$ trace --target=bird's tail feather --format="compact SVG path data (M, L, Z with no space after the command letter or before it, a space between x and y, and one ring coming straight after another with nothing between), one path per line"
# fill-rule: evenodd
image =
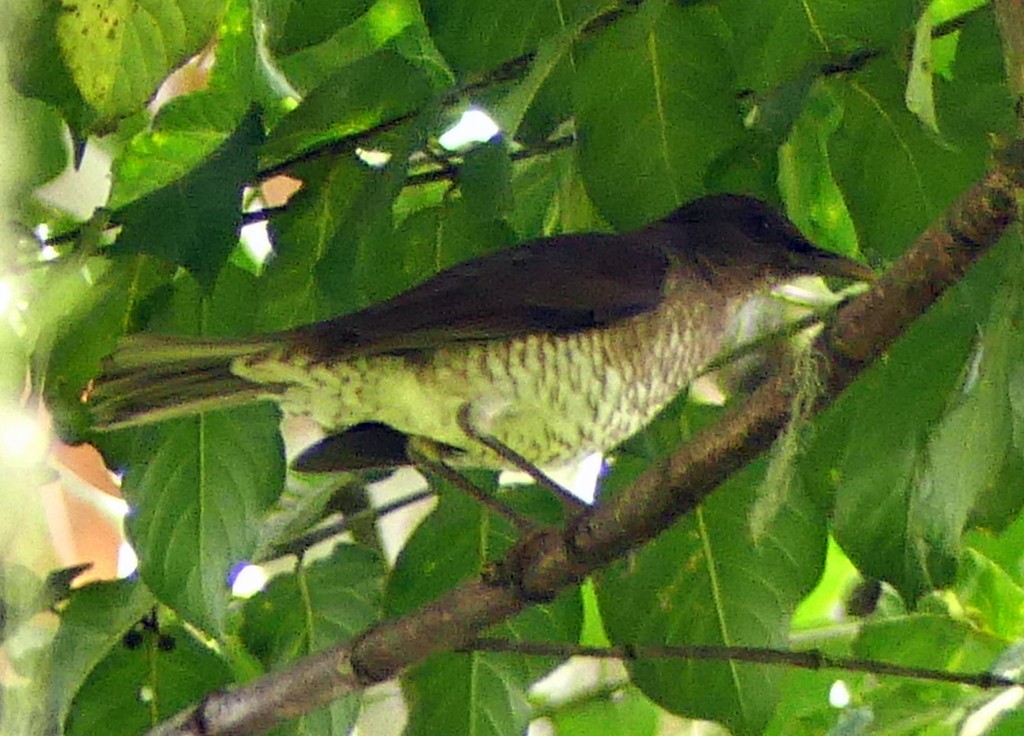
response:
M143 334L127 337L104 362L102 373L88 393L87 401L96 430L107 431L249 403L268 397L282 387L252 383L233 374L230 363L237 358L260 355L280 346L271 336L249 340L224 340Z

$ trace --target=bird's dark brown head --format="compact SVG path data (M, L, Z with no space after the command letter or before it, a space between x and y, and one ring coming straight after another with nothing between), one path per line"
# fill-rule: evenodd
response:
M661 221L683 235L679 250L698 260L703 269L710 269L717 275L725 274L744 275L748 278L761 278L783 280L806 274L814 274L869 281L875 277L871 269L846 257L820 249L807 239L792 222L765 202L749 196L730 194L705 196L679 208Z

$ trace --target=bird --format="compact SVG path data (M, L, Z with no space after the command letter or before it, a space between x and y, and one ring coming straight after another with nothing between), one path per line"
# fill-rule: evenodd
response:
M236 339L216 339L142 333L125 337L105 361L86 399L96 431L110 431L258 401L276 401L284 415L310 417L327 435L292 462L303 472L380 469L410 464L409 442L424 441L452 468L507 469L507 457L479 441L470 426L541 470L566 467L593 453L605 453L640 430L726 348L743 305L781 283L809 274L865 281L874 277L869 266L814 246L789 219L760 199L740 194L715 194L690 201L654 223L625 233L575 233L542 238L454 265L402 294L358 311L284 331Z

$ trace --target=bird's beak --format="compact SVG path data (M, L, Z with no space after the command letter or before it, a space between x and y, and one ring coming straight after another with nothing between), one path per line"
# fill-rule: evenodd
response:
M867 266L844 256L815 248L811 252L801 253L794 253L794 259L800 268L824 276L829 276L865 282L873 282L877 277L873 270Z

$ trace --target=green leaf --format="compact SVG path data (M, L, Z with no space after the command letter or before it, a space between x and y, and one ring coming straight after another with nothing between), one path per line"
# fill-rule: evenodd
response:
M803 233L813 242L829 250L853 257L859 254L857 236L841 193L832 175L827 148L828 140L841 122L842 113L833 96L824 86L816 85L805 101L802 114L792 127L788 138L779 150L779 187L788 206L787 212Z
M6 560L0 563L0 610L3 614L0 620L0 642L7 642L17 635L20 628L45 608L52 606L67 596L71 581L85 570L80 566L56 571L50 574L45 581L37 576L31 569L22 564Z
M477 503L454 488L441 485L437 507L420 525L402 548L387 586L386 611L388 616L400 615L434 599L459 583L480 573L486 564L499 558L514 542L513 532L508 523L489 514ZM493 473L474 472L466 476L479 487L494 491Z
M56 262L37 262L39 245L26 236L11 255L30 288L14 282L0 321L10 394L22 392L25 372L50 403L81 409L78 391L124 329L240 336L317 320L390 296L459 261L537 235L633 226L705 191L742 191L779 201L814 241L882 263L895 255L989 164L991 148L1015 129L1016 115L992 8L971 12L955 33L934 41L934 105L942 141L906 109L907 59L919 1L630 1L586 25L603 2L489 4L427 0L428 31L418 0L379 0L355 20L361 0L319 8L310 0L277 0L269 16L247 0L230 0L219 28L193 46L216 42L209 89L173 100L149 123L145 88L107 146L115 157L113 206L126 208L186 187L258 100L279 147L258 150L268 167L284 162L303 187L269 225L275 253L251 278L234 265L239 187L259 179L225 165L231 203L208 213L213 185L192 203L143 214L120 237L161 244L160 256L106 246L106 215L96 215L79 242L55 242ZM799 463L803 483L760 548L747 542L755 486L728 486L663 539L625 559L601 581L588 610L588 643L635 628L660 641L702 640L815 647L848 655L857 629L866 629L856 653L959 670L985 670L996 657L1020 664L1006 640L1020 635L1020 590L1024 590L1024 371L1011 277L1021 268L1000 250L898 345L819 422ZM264 409L100 437L106 456L124 466L142 572L175 611L159 611L181 648L176 621L213 638L223 654L189 659L178 674L166 670L158 636L145 633L146 674L119 641L131 624L117 585L101 589L86 636L58 632L59 657L44 684L77 732L141 732L170 703L198 702L212 687L235 686L378 619L383 571L375 557L351 548L282 576L249 602L227 602L225 571L258 544L281 473L276 414ZM658 712L645 691L675 710L725 713L739 733L763 725L771 736L953 733L990 698L973 688L876 675L662 661L634 667L639 683L528 708L528 688L552 660L446 653L406 673L411 732L522 732L530 715L556 720L559 730L650 732ZM59 164L55 119L68 121L75 142L122 119L100 116L82 96L60 43L64 3L42 0L36 21L5 15L11 34L27 36L9 60L20 88L53 109L13 108L15 122L44 150L11 149L16 158L40 157L14 192L13 218L60 233L75 226L57 206L82 211L78 192L47 187L35 198L29 191ZM501 522L447 498L410 541L387 588L389 615L415 610L479 574L515 540ZM503 120L513 161L497 146L473 152L457 177L407 186L407 177L437 168L425 144L437 134L434 105L459 81L472 86L468 102L488 107ZM580 639L576 591L489 633L511 639ZM903 599L944 615L908 616L890 585L870 617L836 618L857 571L898 584ZM834 500L835 532L852 561L829 569L816 597L785 619L818 570L827 509ZM351 724L352 704L345 701L277 728L282 733L341 733ZM689 409L621 448L605 496L631 461L630 450L658 445L695 414ZM374 170L356 159L354 146L392 153L388 167ZM845 710L828 705L829 686L841 677L854 698ZM497 491L543 519L550 510L539 497ZM114 82L150 78L146 66L120 65ZM5 684L5 707L25 697L21 676ZM823 71L823 64L852 60L859 65L844 74ZM960 0L938 0L947 18L963 13ZM197 214L223 234L187 230ZM31 606L7 596L16 623ZM313 90L293 119L284 111ZM181 263L206 273L201 287ZM254 29L268 32L257 58ZM32 676L19 652L16 674ZM34 624L17 627L17 646Z
M969 14L959 33L955 59L952 68L953 80L940 79L936 83L935 93L940 123L947 140L958 145L961 140L971 141L986 140L993 134L1012 135L1016 124L1015 101L1007 83L1004 59L1000 43L1000 36L993 12L990 8Z
M8 114L23 124L23 132L19 136L18 167L26 192L58 176L70 163L69 150L62 121L53 108L38 101L12 94L4 100L9 105Z
M1018 710L1006 713L994 723L992 729L986 732L988 736L1014 736L1020 733L1024 730L1024 712Z
M983 630L1001 638L1008 643L1017 642L1024 636L1024 589L1011 578L1009 574L992 561L973 550L966 550L961 560L955 591L976 624Z
M381 616L385 567L377 554L366 548L348 544L339 544L328 557L298 568L296 572L275 576L264 591L246 601L242 634L248 648L269 668L279 666L300 656L316 652L350 638L366 629Z
M1011 451L1006 454L1005 462L991 490L977 499L970 518L970 523L979 533L968 532L965 542L999 560L1010 574L1019 575L1016 562L1021 546L1013 546L1020 533L1019 520L1024 499L1016 490L1024 485L1024 461L1019 452ZM998 537L990 536L999 532Z
M446 0L424 0L421 4L426 21L435 43L450 65L460 74L485 71L501 63L534 51L543 37L556 35L572 18L581 17L595 8L608 4L606 0L577 0L556 4L540 0L523 0L513 3L450 2Z
M112 250L123 253L148 253L184 267L190 271L204 288L212 288L222 267L236 246L241 219L241 199L243 187L256 176L256 151L262 139L262 131L257 114L249 114L233 134L202 163L176 181L141 198L122 208L117 216L123 230ZM177 137L169 154L173 160L185 141ZM148 151L148 157L156 156L158 151Z
M94 668L78 693L68 718L66 736L88 736L99 733L115 736L136 736L212 692L224 687L232 681L231 672L223 658L202 643L184 626L161 627L159 633L142 629L142 642L132 649L123 643L112 648L106 657Z
M426 208L409 215L391 235L379 243L379 250L393 254L394 258L383 261L369 259L360 267L366 271L366 282L375 287L378 298L388 297L417 285L438 272L470 258L477 257L512 244L516 239L515 235L504 221L487 217L485 212L475 213L464 199L456 199L441 206ZM476 181L470 185L482 193L491 184L502 187L502 181ZM477 200L484 211L488 206L487 200Z
M258 530L252 523L279 495L284 479L284 450L277 427L277 409L268 405L255 405L178 420L139 432L136 455L125 476L123 490L133 509L127 528L140 560L140 575L156 595L195 625L214 634L221 634L229 594L228 578L231 568L247 559L259 541Z
M918 116L923 124L936 134L940 133L935 109L932 72L934 68L932 56L932 37L933 27L930 12L923 12L916 25L911 69L908 76L906 92L906 101L908 110Z
M918 614L866 622L863 626L852 652L855 657L913 667L970 673L986 671L1002 652L1002 642L972 629L967 623L936 614ZM878 676L852 679L845 678L854 703L866 703L873 716L871 727L865 733L903 733L952 734L951 724L959 721L964 712L978 703L978 690L953 684L907 678Z
M984 529L974 529L965 534L964 543L995 563L1004 571L1020 586L1024 586L1024 525L1024 515L1018 514L1012 524L998 534Z
M834 623L837 616L836 612L844 607L851 592L861 579L859 573L834 540L830 536L824 570L817 586L803 599L792 617L791 628L796 632L829 626Z
M476 733L505 734L522 733L531 715L526 699L527 687L555 664L548 658L526 658L514 655L482 653L450 654L438 654L410 670L402 679L410 705L408 733ZM417 608L467 579L479 575L487 564L503 555L515 541L508 523L489 514L476 502L456 490L443 487L437 508L417 529L400 554L387 588L387 612L393 616ZM534 607L488 633L508 639L577 642L583 615L577 590L569 590L552 603ZM536 489L515 488L502 494L502 501L511 501L520 513L540 514L546 520L559 512L557 501L549 493ZM467 476L480 486L490 474L474 473Z
M259 519L281 492L285 474L284 449L278 428L279 416L276 407L266 402L225 411L213 412L124 432L133 442L122 490L133 508L126 525L139 557L141 577L155 594L188 621L214 635L221 635L228 598L228 574L236 564L248 560L260 541ZM203 296L199 286L189 278L177 280L175 292L150 321L152 329L163 332L215 336L243 334L253 324L256 281L238 268L228 267L210 296Z
M573 88L573 103L577 126L579 164L589 195L603 216L620 230L650 222L704 191L704 178L709 164L739 141L743 129L734 94L731 67L720 62L727 57L726 31L715 8L696 6L682 8L661 2L645 3L635 17L620 20L580 50Z
M267 163L277 163L291 158L318 145L363 133L384 123L402 119L419 110L430 99L431 89L426 76L402 57L390 51L383 51L346 66L309 93L298 107L283 119L272 131L264 148L263 157Z
M403 688L410 704L408 734L463 733L504 734L510 735L523 733L530 719L531 710L527 701L528 688L558 664L557 660L546 657L528 657L512 654L476 653L440 653L409 670L402 678ZM578 592L570 589L552 603L531 608L509 622L489 631L487 635L502 637L512 641L549 641L573 643L578 639L582 616Z
M568 68L562 63L569 55L583 28L605 9L597 5L585 4L577 8L582 14L570 20L560 32L541 39L531 63L529 72L523 80L514 86L500 103L494 117L504 135L511 139L519 138L520 127L533 104L539 101L541 107L552 108L551 112L561 118L557 111L559 106L551 99L554 95L565 96ZM547 89L546 99L541 93ZM563 115L568 112L564 109L560 111ZM557 123L561 119L549 121Z
M955 557L950 557L948 547L934 549L914 530L921 527L918 519L931 513L914 485L924 461L928 428L941 416L942 400L954 388L971 336L960 320L946 312L944 320L932 319L918 325L901 342L884 366L877 366L861 378L844 408L829 414L830 421L816 438L818 451L840 452L834 461L826 462L812 451L807 457L805 467L831 468L836 489L834 533L841 546L863 573L890 581L911 602L928 590L950 582L955 571ZM844 429L832 425L843 416ZM881 424L877 418L884 415L888 420Z
M478 218L464 199L452 203L440 211L433 243L436 262L441 268L446 268L467 259L481 256L503 247L510 246L515 242L515 235L503 220Z
M265 269L265 282L269 296L260 324L266 329L280 329L348 312L392 296L419 283L446 267L514 242L515 236L504 222L492 217L501 203L491 198L507 188L503 151L496 151L498 161L480 163L469 180L469 199L478 209L472 212L465 199L457 199L441 207L430 207L408 214L396 229L391 209L392 198L397 197L405 176L403 152L408 151L416 130L399 130L387 138L394 144L384 146L393 156L385 168L370 168L353 157L305 167L306 185L291 201L287 210L272 220L271 227L276 253Z
M434 84L440 87L451 82L443 61L428 36L417 0L376 0L362 16L318 44L301 48L287 55L271 59L263 58L268 76L273 78L283 74L287 81L276 85L278 93L294 101L296 91L301 95L321 85L325 80L345 67L389 47L427 72Z
M209 159L221 158L224 154L216 151L229 137L231 130L224 130L218 122L193 119L183 132L156 130L135 136L113 164L113 182L109 204L112 209L126 208L128 217L141 221L143 217L128 206L149 194L158 193L157 199L170 200L171 196L188 197L188 193L179 193L181 187L193 188L202 183L187 181L190 175L199 176L199 168ZM189 216L188 199L174 203L182 210L177 219ZM241 207L240 199L232 202L237 210ZM166 186L167 192L158 192Z
M817 66L866 49L889 49L898 45L915 20L917 4L914 0L870 0L854 3L814 0L796 4L778 0L751 3L740 0L727 0L720 4L722 16L731 27L736 41L734 48L739 81L743 88L763 90L782 84L804 73L810 65Z
M549 156L538 157L518 162L513 166L512 188L516 206L509 214L509 222L520 241L557 233L558 219L557 195L559 185L567 170L573 168L571 151L558 151Z
M969 513L980 503L995 511L1001 505L1008 508L1004 516L1018 512L1021 504L1019 489L1007 473L1008 452L1012 452L1012 414L1009 392L1011 372L1024 352L1024 339L1021 332L1024 321L1024 302L1020 294L1022 278L1006 280L992 302L992 313L978 340L974 363L957 404L946 415L929 440L929 466L919 482L929 496L942 499L941 505L933 504L933 522L921 530L933 541L943 540L951 554L957 554L960 536L967 522ZM1024 261L1017 255L1017 267L1009 270L1010 274L1020 273L1020 266ZM1005 521L990 513L986 517L998 524Z
M403 678L403 689L409 704L409 718L405 733L409 736L424 736L442 733L479 734L483 736L517 736L525 732L531 713L525 690L536 677L525 658L514 655L486 654L445 654L432 656L426 663L413 667Z
M332 288L321 279L318 266L339 236L343 223L357 216L358 206L380 173L362 165L356 160L345 158L331 164L305 168L305 186L292 197L286 210L269 221L269 229L274 247L274 253L266 266L261 279L268 297L261 306L258 321L259 328L266 331L291 327L332 316ZM353 300L351 309L361 305L353 294L348 296ZM339 287L338 294L348 294L347 289Z
M260 522L260 542L250 560L259 565L281 557L283 548L294 549L294 542L337 510L350 515L369 506L365 488L367 481L364 477L347 474L333 474L326 475L289 475L285 488L272 507ZM352 519L348 527L355 537L362 524L356 519ZM373 520L368 517L363 520L374 534Z
M60 0L43 0L35 10L35 14L27 19L11 18L10 28L14 29L14 42L10 57L13 82L24 95L44 101L59 111L70 127L74 142L83 142L97 115L82 96L61 51L57 34L57 23L64 13ZM14 8L10 7L6 10L13 15Z
M246 602L242 635L246 645L268 668L285 666L299 658L351 638L366 629L380 617L384 571L383 561L370 549L340 543L328 557L298 568L296 572L274 577L265 590ZM341 734L349 732L359 712L360 695L353 694L336 701L327 709L321 709L305 715L288 725L299 733Z
M400 190L405 174L404 160L416 134L415 129L403 128L385 137L380 144L393 155L384 168L371 168L353 156L340 158L328 163L318 163L302 168L306 186L293 197L286 211L270 221L270 229L275 251L265 270L262 282L268 296L258 322L262 329L278 329L318 320L366 306L370 302L392 296L398 291L389 265L402 262L411 244L396 240L391 205Z
M286 55L303 48L321 43L342 28L353 22L374 4L373 0L339 0L325 3L320 0L270 0L263 9L267 22L267 46L276 54Z
M968 672L985 670L996 659L1003 645L996 639L974 630L967 624L942 615L927 613L866 622L863 626L853 648L855 656L886 662L895 662L904 666ZM924 683L923 687L937 687L932 683ZM951 686L939 685L948 690Z
M751 111L747 113L745 121L749 128L770 140L780 142L785 141L793 126L803 111L809 95L815 90L816 74L807 72L793 80L772 89L766 93L750 95Z
M99 116L98 127L108 125L139 110L149 99L166 76L177 66L202 48L210 39L225 9L226 1L210 2L203 0L138 0L113 0L103 3L90 3L77 0L63 0L63 12L57 20L57 33L64 59L79 90Z
M1012 412L1011 417L1013 430L1012 435L1014 447L1024 457L1024 366L1017 364L1010 368L1010 372L1008 376L1008 392Z
M480 145L468 152L459 171L459 183L468 214L474 218L482 221L493 220L500 220L513 209L514 202L511 185L512 165L509 151L503 142L497 141Z
M658 708L634 688L627 688L620 692L616 692L598 700L558 710L550 717L559 736L590 736L597 733L620 734L634 736L653 736L659 732L660 713Z
M979 495L1002 465L1005 449L997 428L1005 421L996 386L983 388L977 383L978 398L963 397L963 381L984 304L971 305L967 298L973 288L990 293L1008 252L999 250L968 276L967 280L914 325L889 352L885 361L869 369L820 420L813 446L801 464L822 492L835 489L834 535L861 572L891 582L910 603L929 590L947 585L954 579L964 523ZM998 454L994 470L985 464L951 465L971 443L987 455ZM991 418L974 412L997 411Z
M741 472L721 487L693 514L625 560L616 562L596 578L603 619L612 643L786 647L789 617L802 597L814 586L825 557L824 509L809 496L793 488L779 513L772 519L760 544L750 542L748 511L761 478L758 467ZM642 660L630 665L632 681L650 698L668 710L688 717L720 721L736 734L759 734L771 718L783 672L774 667L706 660Z
M239 125L252 104L256 58L251 15L248 5L240 0L232 0L218 34L215 63L211 71L207 89L176 97L162 106L150 130L135 135L113 162L112 185L108 206L117 209L137 200L146 194L183 179L226 141Z
M518 240L522 241L565 233L607 231L611 229L597 213L585 190L573 151L567 148L541 157L536 157L515 162L512 182L516 207L506 218L514 229Z
M904 106L902 73L893 62L878 60L859 73L855 83L828 82L829 88L843 107L843 123L829 139L829 154L835 179L843 192L863 249L895 258L966 187L980 177L988 161L989 143L983 136L959 140L956 147L943 147Z
M48 699L49 707L61 725L66 720L73 700L98 667L120 643L123 635L153 607L155 601L151 593L140 582L121 581L93 583L76 591L66 609L62 612L60 626L54 640L52 654L53 660Z
M81 440L90 422L80 398L89 380L99 373L101 359L113 351L117 339L130 327L133 312L142 300L167 277L167 269L153 259L138 256L112 261L94 258L84 267L75 263L57 264L47 275L48 299L52 300L46 306L54 320L51 328L45 331L36 350L36 359L46 355L44 391L62 436ZM59 304L64 299L67 312Z
M793 668L784 673L780 686L781 697L772 720L765 731L765 736L839 736L849 734L859 736L867 736L872 733L870 729L842 730L836 724L850 718L849 711L839 711L829 703L829 691L839 678L850 688L857 688L862 678L853 673L829 671L811 671ZM829 637L830 653L835 653L830 634L834 635L832 630L827 629L824 638ZM849 654L846 650L838 654Z

